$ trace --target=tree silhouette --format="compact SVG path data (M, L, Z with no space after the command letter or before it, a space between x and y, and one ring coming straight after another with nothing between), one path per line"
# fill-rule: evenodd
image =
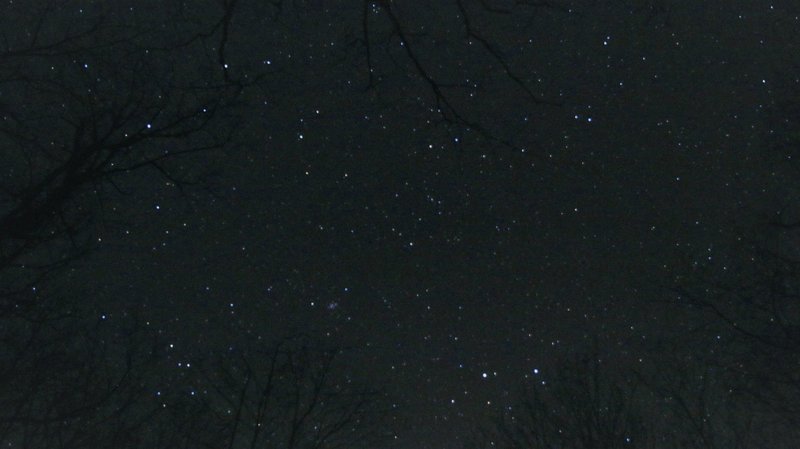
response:
M623 376L624 372L614 372L595 352L560 364L553 372L537 375L532 384L525 389L520 400L494 419L493 423L484 429L481 434L471 445L483 448L491 447L520 449L525 448L570 448L579 449L602 448L643 448L654 447L653 441L655 434L650 427L638 396L639 389L636 382L627 381Z
M255 27L242 16L271 11L275 23L318 10L313 2L274 1L259 7L249 4L244 14L239 0L209 0L198 3L144 1L85 5L75 2L54 0L36 5L4 4L1 17L5 37L0 44L0 155L4 162L0 176L0 272L5 276L0 296L5 297L36 285L43 276L89 250L95 242L91 227L99 226L115 212L114 200L137 188L133 186L146 170L158 175L164 188L183 188L197 181L198 164L190 155L230 145L241 122L247 88L261 85L271 71L231 63L231 34L247 32L233 26L236 21ZM554 2L518 2L510 9L483 2L459 1L452 5L440 5L454 20L428 36L426 19L407 5L386 1L360 3L354 15L342 8L343 19L353 22L344 44L356 50L367 91L381 90L384 77L400 74L408 77L408 90L454 134L468 130L490 146L521 150L538 143L500 133L478 104L468 100L500 78L534 106L546 108L560 104L534 76L523 74L524 68L509 56L495 29L483 27L486 19L515 17L511 24L532 22L545 15L572 13ZM475 52L476 62L446 75L438 58L456 52ZM458 29L457 37L447 37L452 26Z
M622 363L603 360L597 351L563 362L553 372L537 373L531 384L525 388L519 400L496 415L469 439L466 448L563 448L567 449L614 448L650 448L717 449L728 448L749 449L761 447L791 448L796 440L796 432L784 422L777 421L749 396L733 389L726 371L697 356L688 358L683 350L677 349L672 353L665 351L653 355L651 363L631 369Z
M229 350L176 358L158 333L141 321L129 316L112 325L102 316L92 320L83 319L84 314L69 310L55 320L50 304L42 321L28 317L12 320L6 317L0 338L0 384L0 403L0 441L5 447L48 448L94 448L98 447L137 448L212 447L246 448L283 447L288 449L370 447L387 440L391 414L383 393L356 379L339 360L345 354L337 349L315 349L306 338L290 338L272 344L243 334Z
M5 2L0 8L0 285L0 443L6 446L76 448L87 447L151 448L196 446L319 448L367 445L382 434L380 393L339 375L336 351L316 351L309 343L249 344L248 349L208 356L187 373L165 366L164 342L143 320L129 315L112 326L80 299L41 293L43 282L95 247L96 229L118 217L118 203L140 188L183 189L203 181L197 174L202 163L190 156L230 147L236 141L249 88L259 86L268 72L231 63L231 43L242 8L238 0L81 2L54 0L41 3ZM478 80L499 74L533 105L558 106L532 76L525 76L481 22L481 17L513 14L516 10L460 0L450 6L462 35L448 43L449 47L480 48L481 63L459 70L452 78L443 74L439 63L425 55L433 42L424 35L412 8L387 1L358 3L350 45L358 50L367 92L381 89L382 77L397 71L412 76L409 84L427 94L416 98L446 126L472 130L483 140L519 150L525 144L496 132L483 111L471 109L465 99L484 88ZM538 11L568 12L551 2L518 2L514 5L531 21ZM287 2L269 1L276 22L287 10L306 11L314 2Z
M234 131L232 111L243 88L253 81L226 68L227 37L236 2L227 0L206 5L202 17L174 2L131 2L127 4L90 4L56 1L25 4L6 2L0 9L3 38L0 42L0 238L0 403L0 440L6 445L24 447L129 447L156 408L148 402L147 376L155 361L145 327L138 323L107 325L105 320L67 297L44 297L38 283L90 249L94 241L93 226L108 218L105 208L115 209L114 202L127 193L129 181L146 169L157 173L165 185L179 188L194 181L185 156L230 144ZM153 20L153 16L164 18L163 24Z
M354 379L339 361L341 351L334 349L318 349L313 347L306 338L291 338L272 345L265 345L256 339L244 342L221 358L212 358L213 363L200 368L204 373L197 386L204 391L201 400L219 418L212 434L221 439L218 443L223 447L238 448L281 447L289 449L356 447L372 447L386 439L389 410L381 392Z
M185 157L230 143L235 129L233 117L234 106L244 86L256 80L230 71L226 62L226 44L236 1L227 0L207 5L203 17L175 2L131 2L128 6L54 1L35 5L5 4L0 19L5 34L0 50L0 156L4 162L0 176L0 270L4 275L2 296L29 288L44 274L90 248L93 236L85 231L103 218L98 214L114 195L125 194L132 176L147 169L160 174L165 185L179 188L192 181ZM151 20L153 16L163 17L164 23Z
M713 382L722 386L723 392L716 402L725 404L724 409L743 408L752 419L758 440L749 447L756 447L774 435L793 435L800 422L800 278L800 227L798 218L798 186L795 181L797 167L793 162L800 144L798 137L800 118L795 84L792 80L783 98L772 109L764 137L765 158L775 166L773 175L787 180L779 185L783 198L765 218L741 232L737 242L716 254L716 258L692 263L691 267L678 275L671 290L674 300L684 308L692 311L695 331L682 340L682 344L695 348L691 357L702 360L706 371L714 370ZM694 414L695 428L702 429L714 425L712 420L699 421L700 411L705 405L696 403L685 407L687 415ZM686 405L700 396L684 392ZM702 374L682 375L684 382L686 378L702 379ZM743 427L727 424L728 429Z
M54 305L42 302L24 316L4 317L0 337L0 400L4 405L0 413L0 439L6 447L55 448L136 447L130 444L159 410L154 401L150 400L149 376L156 360L152 351L153 335L148 335L146 327L131 319L111 326L101 317L86 319L75 310L62 309L58 316L53 316Z
M151 170L165 187L181 189L199 181L190 155L231 146L242 109L241 97L244 89L258 84L263 74L228 67L228 40L238 1L222 0L187 6L180 2L137 2L94 5L55 1L44 4L3 4L0 20L5 35L0 47L0 221L0 389L0 442L7 447L89 448L106 447L132 448L213 447L261 447L272 441L294 448L325 448L366 441L377 420L377 393L351 384L334 372L335 351L315 352L307 344L249 345L250 352L213 354L188 373L175 370L159 335L134 316L114 317L114 323L68 295L44 296L39 283L93 247L93 228L114 213L115 203L128 194L140 172Z
M713 364L727 370L734 388L770 405L784 419L796 422L800 419L800 410L795 405L800 397L800 320L797 307L797 282L800 278L800 262L783 235L778 238L778 247L770 248L764 240L740 247L737 259L742 262L732 264L727 274L703 275L692 283L686 282L675 289L677 298L700 311L705 328L712 329L715 335L704 333L706 341L718 341L716 351L704 354Z

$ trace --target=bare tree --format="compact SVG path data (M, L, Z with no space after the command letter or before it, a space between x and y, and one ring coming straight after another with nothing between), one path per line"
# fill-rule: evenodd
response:
M103 315L88 323L81 313L66 312L56 320L47 306L46 319L39 321L30 316L16 320L6 319L0 338L0 385L0 403L0 443L7 447L80 449L84 448L113 447L131 449L189 447L324 449L351 447L376 447L390 439L391 414L384 393L357 379L341 361L342 351L316 349L304 338L287 339L274 344L246 337L227 351L209 353L206 357L186 355L176 360L163 340L143 322L132 317L115 317L113 326Z
M419 82L428 94L415 97L421 102L427 102L429 111L452 132L472 132L475 138L494 146L525 153L527 147L539 147L536 141L521 141L513 136L504 135L486 117L489 113L468 100L493 85L492 78L497 77L507 81L515 95L522 97L534 107L545 107L545 113L564 103L536 74L519 67L504 47L503 36L498 36L496 27L487 27L486 23L503 23L504 29L530 30L538 20L569 16L573 11L559 2L549 1L523 1L501 4L484 0L475 1L461 0L445 4L430 4L423 15L413 2L380 1L362 0L360 35L353 37L351 44L361 49L366 70L366 86L367 90L380 86L387 72L385 66L404 71ZM481 61L475 64L450 63L447 70L443 70L443 61L453 54L461 54L463 59Z
M233 108L243 87L255 80L240 72L233 73L226 60L229 25L235 12L236 0L227 0L188 7L180 2L121 2L92 4L56 0L34 4L6 3L1 7L0 22L4 34L0 45L0 157L3 161L0 177L0 269L4 275L1 296L31 287L39 277L89 248L95 236L88 229L102 219L102 207L113 208L113 196L126 193L133 174L148 169L159 175L166 186L180 188L193 180L186 156L230 144L234 131Z
M472 446L485 448L490 447L517 449L528 448L537 449L564 448L579 449L602 448L644 448L655 447L651 431L637 395L639 390L636 382L629 382L595 354L563 363L551 373L543 373L534 378L535 382L526 388L518 404L513 405L495 419Z
M174 441L176 425L165 421L148 384L158 361L145 326L138 322L108 325L106 316L93 313L87 304L77 305L68 297L44 297L39 282L92 248L96 235L94 227L103 224L129 190L132 179L150 169L163 187L180 189L197 181L195 166L187 156L228 146L234 137L238 100L244 88L258 81L258 77L228 67L227 45L237 0L208 1L187 6L180 2L132 2L92 3L54 0L29 4L6 2L0 8L0 160L0 359L0 442L9 447L174 447L143 444L142 431L159 427L165 441ZM183 423L200 423L199 418Z
M273 345L266 345L255 340L231 350L225 357L216 359L205 368L206 375L197 386L203 390L202 400L220 418L213 433L221 440L217 444L231 448L279 447L289 449L317 449L353 447L374 447L388 439L387 426L390 415L383 393L355 379L339 361L342 351L314 349L305 338L292 338Z
M0 401L3 405L0 415L0 441L5 447L54 448L138 447L132 444L160 410L151 398L147 377L154 366L153 337L146 328L130 317L118 319L112 326L103 315L87 320L80 311L61 308L57 317L53 314L54 306L41 301L39 306L28 310L27 315L5 316L0 332Z
M800 276L800 258L790 252L791 244L781 236L779 247L770 248L763 242L740 248L741 263L735 263L726 268L727 274L704 275L693 283L685 282L675 289L678 300L698 309L703 328L714 332L699 333L708 342L713 342L717 349L704 355L729 373L733 387L771 405L780 416L794 422L800 422L800 410L795 405L800 397L800 318L797 301Z
M198 164L188 156L230 144L237 127L243 89L261 83L266 69L253 70L230 63L230 45L241 6L239 0L206 0L189 5L184 2L132 1L90 4L74 1L53 0L35 5L3 4L0 18L3 34L0 44L0 157L4 162L0 179L0 271L5 277L0 297L35 286L41 277L91 248L95 234L87 231L109 218L99 211L115 209L113 199L131 190L131 180L148 170L157 175L164 187L180 189L194 182ZM356 20L347 44L356 49L364 69L367 90L381 88L381 78L395 72L410 75L412 90L420 87L429 94L414 97L455 134L468 130L493 148L500 145L522 151L537 142L500 134L484 110L469 98L492 87L492 77L507 80L515 97L520 94L535 106L557 106L560 102L535 74L530 74L504 49L519 42L505 42L495 29L486 25L491 18L522 29L544 16L572 14L556 2L517 2L507 8L490 2L460 0L439 13L454 19L428 34L430 16L416 14L412 3L364 0L347 20ZM447 75L438 58L454 52L474 53L476 62ZM316 3L275 1L268 3L277 22L291 10L301 16ZM459 31L455 37L449 37L453 28Z
M727 448L748 449L763 447L765 443L777 448L792 447L793 438L786 429L753 406L753 401L730 388L724 371L699 359L689 360L682 356L665 352L652 357L655 363L633 370L601 359L595 354L563 363L554 372L538 374L535 383L526 389L519 402L509 407L473 438L469 447L525 449L533 448L594 449L650 448L717 449Z
M772 409L776 420L783 421L791 428L800 424L800 345L800 230L798 220L797 185L785 185L785 203L779 206L777 213L742 232L738 242L718 251L715 257L693 262L691 267L678 275L671 290L676 303L694 312L695 331L691 336L695 347L702 348L693 355L703 357L707 363L725 371L730 388L749 396L757 406ZM781 173L789 169L790 179L796 172L796 167L786 164L797 150L796 136L800 123L795 107L783 106L786 112L769 132L766 141L772 157L779 153Z
M690 449L712 449L733 448L742 449L762 447L768 442L770 447L785 447L780 444L786 441L785 434L776 438L766 430L770 424L748 398L733 389L724 369L707 363L702 357L692 356L677 348L672 352L665 351L652 359L654 363L646 369L642 369L637 373L646 391L651 394L651 404L656 413L651 414L653 431L660 436L659 440L668 447L677 447Z
M692 262L690 267L677 275L671 290L672 299L684 309L691 311L693 331L679 343L692 349L688 356L703 362L693 362L701 371L693 374L683 374L679 383L692 384L685 379L706 379L710 377L702 371L713 371L713 384L723 390L714 402L726 404L721 409L746 409L760 433L751 447L760 447L767 436L792 435L800 423L800 300L800 231L798 185L792 181L796 176L797 166L792 163L799 147L800 110L796 95L796 82L792 80L782 100L774 106L764 137L767 161L775 164L772 175L789 181L780 185L782 203L768 205L775 208L766 217L757 215L757 222L741 232L737 242L714 252L713 257L705 257ZM683 408L699 432L708 436L725 432L710 432L713 420L699 421L706 404L695 402L701 396L685 391Z
M127 335L122 327L104 328L106 319L57 298L42 299L39 282L94 247L96 228L108 223L117 205L148 170L163 188L182 189L197 182L197 163L189 156L230 145L235 138L243 91L261 80L261 76L230 64L230 42L239 5L237 0L84 2L55 0L46 2L7 2L0 6L0 201L0 399L0 440L6 445L28 447L182 447L188 444L257 447L269 444L294 448L322 448L367 444L379 435L380 394L337 375L336 353L293 343L205 360L201 378L180 374L157 389L156 373L164 373L158 340L135 321ZM361 39L351 42L364 51L369 90L381 84L375 67L396 67L398 48L404 64L431 95L430 110L447 125L471 129L485 139L521 150L520 143L499 135L482 120L480 111L468 114L463 99L482 87L473 81L443 77L435 63L421 57L430 41L418 35L410 9L388 1L362 2ZM493 61L489 72L498 72L535 105L556 105L516 67L475 17L510 14L489 4L458 1L453 7L461 26L463 47L476 43L485 58ZM517 8L562 11L550 2L517 2ZM270 2L279 11L284 2Z

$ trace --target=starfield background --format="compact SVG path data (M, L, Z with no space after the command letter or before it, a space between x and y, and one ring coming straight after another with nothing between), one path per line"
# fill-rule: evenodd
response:
M800 440L800 153L800 4L762 1L299 0L87 1L4 0L0 6L0 444L5 448L535 448L794 448Z

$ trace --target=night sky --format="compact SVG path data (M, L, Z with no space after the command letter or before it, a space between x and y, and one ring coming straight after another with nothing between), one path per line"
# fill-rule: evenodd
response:
M93 242L92 250L69 263L40 289L77 298L106 327L135 313L170 346L169 360L185 363L230 348L241 331L271 341L297 334L343 349L349 370L384 390L397 414L388 448L461 448L477 421L516 402L521 387L546 380L556 362L595 347L618 368L658 363L657 343L692 328L684 309L671 304L673 282L699 265L725 264L743 236L784 208L797 172L769 143L784 122L779 104L798 93L800 8L790 1L552 2L473 1L421 2L399 0L368 4L365 23L361 2L254 2L240 0L231 21L224 56L232 74L261 74L258 84L244 88L235 107L236 139L223 147L181 157L173 166L195 181L179 187L156 170L143 170L120 181L124 194L110 192L81 232ZM67 2L56 14L79 8L125 14L127 3ZM204 7L188 5L198 17L220 13L212 1ZM5 110L15 103L0 83L0 106Z

